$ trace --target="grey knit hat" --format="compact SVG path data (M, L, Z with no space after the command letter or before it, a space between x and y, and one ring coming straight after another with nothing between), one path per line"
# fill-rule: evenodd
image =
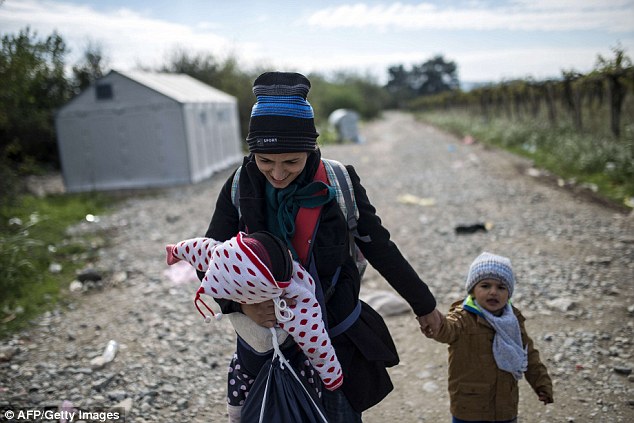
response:
M497 280L503 283L507 286L509 293L509 298L512 296L515 285L515 279L512 268L510 259L492 253L484 252L473 261L470 267L467 278L465 288L469 293L477 283L485 279L492 279Z

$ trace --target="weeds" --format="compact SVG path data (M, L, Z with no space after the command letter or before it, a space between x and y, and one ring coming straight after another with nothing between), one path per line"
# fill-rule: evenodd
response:
M96 255L92 240L71 238L66 233L67 227L80 221L88 214L102 214L112 202L109 197L99 194L52 196L40 198L30 196L20 196L14 203L0 206L0 290L3 294L0 298L0 338L26 326L30 320L44 311L49 310L61 303L69 283L75 278L76 271L81 268ZM51 264L59 265L55 271L50 270Z
M634 144L634 131L627 129L621 140L617 140L609 135L598 136L576 132L572 127L563 125L553 128L538 121L528 122L519 122L501 118L486 120L463 112L428 112L417 115L423 120L460 136L470 135L481 142L501 147L533 160L535 166L546 169L552 173L566 179L573 179L580 183L589 183L596 186L600 194L609 199L621 203L630 201L634 194L634 164L632 148Z
M19 282L25 279L30 278L41 279L40 275L34 273L35 267L30 257L30 253L42 245L42 242L31 238L29 231L39 220L38 213L32 213L27 224L23 224L21 219L17 218L10 219L9 224L9 233L0 236L0 290L8 295L14 294L19 294L25 288Z

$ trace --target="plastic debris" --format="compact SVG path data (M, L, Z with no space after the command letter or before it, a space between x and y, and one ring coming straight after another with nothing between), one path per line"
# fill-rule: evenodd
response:
M92 214L88 214L85 216L85 220L88 222L93 223L97 223L101 220L100 219L99 217Z
M77 280L73 280L70 284L69 286L69 290L72 292L79 292L83 290L83 283Z
M96 282L102 280L102 276L99 272L98 270L91 268L86 268L82 270L77 272L77 278L80 282L84 282L89 281Z
M545 303L548 308L558 311L562 312L566 312L574 309L577 305L572 299L566 298L558 298L547 301Z
M112 361L115 357L117 353L119 348L119 344L114 340L110 340L107 345L102 356L107 362L108 362Z
M466 234L471 234L482 231L483 232L488 232L493 228L493 224L490 222L481 222L483 223L465 224L460 224L455 227L455 233L459 235Z
M50 273L60 273L62 270L62 265L58 263L50 263L49 268L50 269L48 269Z
M584 259L585 263L590 264L609 265L612 261L612 257L606 256L589 256Z
M96 357L91 360L90 364L93 369L99 369L101 368L110 362L114 360L119 349L119 345L117 341L113 340L110 340L104 350L101 356Z
M77 411L78 410L74 407L72 402L68 400L63 400L59 408L59 410L61 413L61 417L59 421L59 423L68 423L72 421L72 418ZM68 420L67 417L72 417Z
M404 204L409 204L423 206L432 206L436 204L435 199L431 198L423 198L410 194L404 194L397 197L398 201Z
M540 170L531 167L526 170L526 172L529 176L534 177L540 177L542 173L541 172Z
M23 224L23 222L20 218L16 217L12 217L14 218L10 218L8 222L9 226L22 226Z
M410 311L410 306L405 300L389 291L377 290L364 297L364 301L368 304L384 317L404 314Z
M165 277L176 285L187 284L191 282L200 282L197 276L195 269L185 261L182 261L168 267L163 273Z

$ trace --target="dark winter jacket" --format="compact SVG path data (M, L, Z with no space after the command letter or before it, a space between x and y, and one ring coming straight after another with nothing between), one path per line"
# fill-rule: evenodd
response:
M360 412L380 402L393 388L385 367L393 366L398 363L398 356L390 334L380 315L363 302L361 315L349 329L332 340L344 373L343 391L355 409ZM349 252L349 235L345 219L335 199L322 207L319 224L313 247L313 254L319 279L328 297L325 316L330 329L342 321L353 311L359 300L360 278L356 265ZM426 284L422 281L391 240L389 232L383 227L353 167L346 166L351 178L359 211L358 230L361 236L370 235L371 242L355 241L369 262L410 305L417 316L428 314L436 308L436 302ZM240 217L231 199L231 188L233 175L227 180L219 195L211 222L205 236L222 241L233 237L238 231L253 232L267 229L265 189L265 176L261 173L252 157L245 157L241 170L239 191ZM318 151L310 154L305 169L297 178L297 182L301 187L312 181L321 157ZM224 313L240 312L239 304L218 300ZM331 289L331 279L340 265L341 271L335 287Z

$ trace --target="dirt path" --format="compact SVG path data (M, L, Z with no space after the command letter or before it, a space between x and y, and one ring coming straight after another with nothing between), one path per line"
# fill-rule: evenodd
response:
M399 246L416 265L438 299L441 311L446 312L450 303L461 298L464 280L470 261L483 249L512 257L519 281L515 301L528 319L527 326L554 378L556 403L547 407L539 402L526 382L522 380L520 414L524 422L634 422L634 380L616 372L628 373L632 369L633 297L633 215L627 217L527 176L528 162L499 151L462 144L459 140L414 122L407 116L392 116L383 122L367 127L371 152L359 148L356 164L366 186ZM450 421L446 388L446 347L420 337L410 315L387 318L400 352L402 364L391 370L396 390L383 402L365 414L364 421L379 423L394 419L406 422L431 422ZM490 221L493 225L491 232L460 236L452 231L456 225ZM398 204L398 195L413 194L431 206L404 206ZM378 276L363 288L388 289ZM410 178L399 178L396 169L409 174Z
M470 263L483 249L511 256L518 279L514 303L526 314L528 328L555 382L555 404L544 408L525 382L521 381L521 422L634 422L633 336L634 330L634 218L579 197L526 175L528 163L511 155L462 142L416 121L409 115L387 113L383 119L362 127L367 144L324 147L322 155L355 165L370 196L391 235L436 295L441 312L463 296L463 281ZM4 346L12 356L0 364L0 407L59 407L63 400L85 409L122 405L129 408L131 422L225 422L224 400L226 368L235 338L227 321L204 325L191 304L196 282L176 282L165 274L163 244L203 234L214 206L216 194L230 171L226 171L199 185L163 190L153 195L132 199L97 223L79 225L73 232L101 231L112 246L100 249L100 260L93 265L105 274L107 289L78 297L71 309L45 315L33 328L9 339ZM364 422L450 422L446 389L446 347L422 337L411 313L385 317L398 346L402 364L390 370L396 390L383 402L364 414ZM121 345L116 360L99 369L90 367L90 359L99 355L110 338ZM364 296L392 289L370 268L361 291ZM454 226L491 221L491 231L457 236Z

